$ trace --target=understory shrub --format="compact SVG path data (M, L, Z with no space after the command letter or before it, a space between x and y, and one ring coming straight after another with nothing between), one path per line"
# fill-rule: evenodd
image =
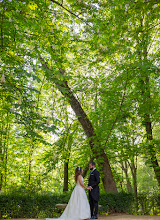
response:
M100 211L112 213L115 212L122 213L131 212L133 204L134 204L134 198L133 194L126 193L122 192L115 194L113 193L101 194L99 204L103 205Z
M145 193L147 194L143 193L139 193L141 194L138 194L138 213L145 215L156 215L160 214L160 194L156 193L152 194L148 193L149 194Z
M68 203L71 193L69 192L61 194L49 193L42 194L34 193L30 194L24 193L10 193L0 193L0 218L6 219L15 218L56 218L60 216L63 211L55 208L56 204L61 203ZM133 194L125 193L126 192L121 192L116 194L110 193L104 193L100 195L100 199L99 203L103 207L99 210L101 214L106 213L125 213L144 214L160 214L160 195L157 194L151 195L143 193L138 195L138 212L136 213L135 208L135 200Z
M8 219L11 218L39 218L54 217L58 217L61 213L62 212L54 207L58 203L67 203L69 199L70 195L70 193L60 194L62 195L53 194L47 193L49 194L21 194L13 193L11 194L0 194L0 218Z

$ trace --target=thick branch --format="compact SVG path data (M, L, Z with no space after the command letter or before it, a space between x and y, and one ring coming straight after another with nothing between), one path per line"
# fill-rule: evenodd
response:
M64 96L65 97L66 97L72 108L76 114L76 117L77 115L79 121L83 128L88 138L95 136L94 130L92 125L86 114L82 108L80 103L77 100L73 94L71 90L68 85L66 80L61 81L56 78L56 79L55 83L61 92ZM46 68L46 69L50 69L49 68L47 64L44 59L40 56L39 57L42 62L42 66ZM59 68L60 73L64 74L65 71ZM90 140L90 144L92 141L93 140Z

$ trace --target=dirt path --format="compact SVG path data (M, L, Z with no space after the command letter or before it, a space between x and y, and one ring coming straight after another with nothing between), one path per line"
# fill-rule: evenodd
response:
M160 220L160 216L145 216L135 215L119 214L113 214L115 215L101 216L100 215L99 220Z

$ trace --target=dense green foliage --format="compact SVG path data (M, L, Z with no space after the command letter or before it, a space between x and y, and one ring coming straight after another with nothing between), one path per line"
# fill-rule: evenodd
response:
M160 116L160 67L159 63L160 49L160 21L159 17L160 5L157 1L140 0L136 1L125 0L106 0L102 1L96 0L66 0L62 1L46 0L26 0L22 1L0 0L0 33L1 38L0 45L0 75L1 79L0 98L0 191L8 193L13 190L24 189L33 192L43 193L47 191L58 194L74 188L74 171L76 166L86 167L91 158L97 162L97 167L101 173L101 183L100 187L102 192L123 192L134 193L136 212L140 207L139 193L149 192L153 194L159 190L160 184ZM150 213L150 205L148 205L149 212L145 207L143 213ZM35 216L41 216L35 207ZM109 187L108 175L112 181ZM119 203L117 198L116 211ZM105 198L103 203L108 204ZM84 182L87 184L87 177Z
M54 207L57 204L67 203L69 199L71 193L57 194L34 194L36 193L28 194L12 193L10 194L1 194L0 199L1 215L0 217L5 219L14 218L35 218L58 217L63 211ZM147 214L151 214L151 215L160 213L160 194L153 195L149 195L144 193L138 196L138 200L139 212L137 213L135 209L135 205L134 198L133 194L121 192L122 193L114 194L110 193L106 194L101 194L100 201L99 203L103 206L99 209L100 214L119 213L123 213L140 214L138 215Z

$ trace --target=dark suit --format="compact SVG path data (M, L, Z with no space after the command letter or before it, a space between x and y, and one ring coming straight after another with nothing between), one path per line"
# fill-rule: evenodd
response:
M91 212L91 216L97 216L98 212L98 208L99 194L99 188L98 184L100 183L100 176L99 172L95 169L93 172L92 170L89 176L89 179L88 186L91 186L93 188L90 192L89 190L89 199Z

